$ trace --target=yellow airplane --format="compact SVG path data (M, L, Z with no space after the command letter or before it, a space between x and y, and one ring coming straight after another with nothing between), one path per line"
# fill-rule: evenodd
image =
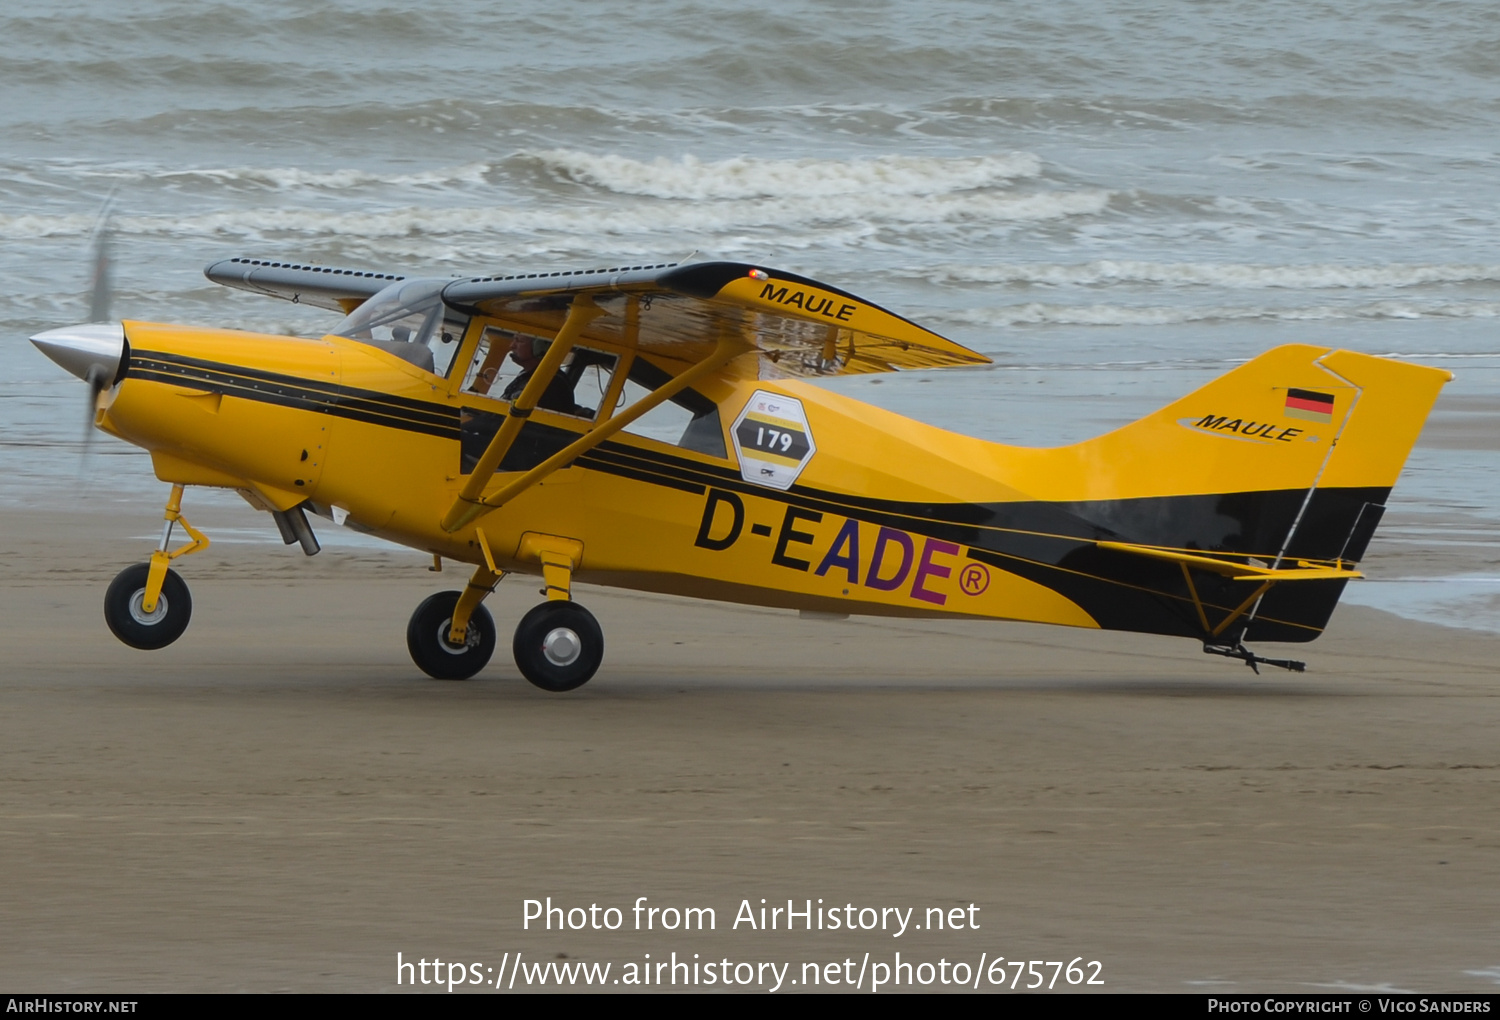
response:
M106 622L124 643L145 650L173 643L188 625L192 600L172 563L209 543L181 514L185 486L228 487L273 517L285 542L319 551L306 512L474 569L465 589L431 595L412 614L406 637L414 662L432 678L468 679L488 663L497 631L482 602L506 573L541 575L546 598L519 621L512 646L520 672L544 690L568 691L590 680L605 653L599 622L571 598L574 581L828 614L1019 620L1198 639L1207 652L1301 671L1303 663L1254 655L1244 641L1307 642L1320 634L1382 516L1388 495L1449 372L1352 352L1300 345L1276 347L1148 417L1093 440L1044 450L996 444L941 430L824 390L814 380L844 374L985 364L988 359L842 289L762 266L723 262L621 266L585 271L433 280L238 257L209 265L206 276L223 284L346 313L321 340L131 321L56 329L31 338L47 356L90 383L95 426L150 451L156 476L171 487L160 544L148 562L125 568L105 594ZM177 524L190 540L173 549Z

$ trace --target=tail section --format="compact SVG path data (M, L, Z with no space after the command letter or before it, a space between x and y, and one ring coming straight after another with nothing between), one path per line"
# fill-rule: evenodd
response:
M1210 644L1238 645L1241 640L1307 641L1320 634L1383 514L1386 501L1449 372L1347 351L1296 345L1274 349L1144 419L1106 435L1062 450L1040 451L1038 487L1060 496L1051 504L1091 527L1093 539L1054 562L1076 576L1054 584L1082 604L1103 627L1195 636Z
M1299 490L1317 487L1388 490L1394 483L1443 384L1451 378L1448 372L1361 354L1291 344L1269 351L1157 412L1105 436L1067 449L1091 470L1089 495L1106 498Z

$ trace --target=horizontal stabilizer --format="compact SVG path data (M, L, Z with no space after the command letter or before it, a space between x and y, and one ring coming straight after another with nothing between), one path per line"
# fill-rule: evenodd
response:
M1305 580L1352 579L1363 577L1360 572L1345 568L1340 564L1315 564L1300 559L1294 567L1263 567L1247 562L1186 552L1178 550L1108 541L1095 542L1099 548L1184 564L1195 569L1205 570L1240 581L1255 580L1271 580L1276 582ZM1242 555L1242 559L1248 561L1249 557Z

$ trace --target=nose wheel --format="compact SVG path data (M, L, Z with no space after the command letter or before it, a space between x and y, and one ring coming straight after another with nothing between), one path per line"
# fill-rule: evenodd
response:
M167 568L151 610L146 610L148 582L151 568L150 563L140 563L126 568L112 581L105 594L105 617L107 624L116 637L128 646L145 650L159 649L176 641L186 629L191 619L192 603L187 586L175 571Z
M603 658L603 635L598 622L588 610L571 601L553 600L535 606L519 622L513 639L513 654L518 667L526 679L538 687L551 692L563 692L579 688L594 675Z
M192 601L185 583L169 564L180 557L206 549L210 541L180 514L184 485L174 483L165 507L162 537L149 562L126 567L110 584L105 594L105 616L108 627L117 638L129 646L145 650L159 649L176 641L186 630L191 618ZM180 524L192 540L175 551L170 548L174 528Z

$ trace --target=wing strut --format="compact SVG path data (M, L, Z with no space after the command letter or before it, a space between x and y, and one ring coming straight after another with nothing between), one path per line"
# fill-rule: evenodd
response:
M483 453L454 505L443 518L443 528L450 533L473 518L469 516L459 523L449 524L461 511L464 504L476 504L486 484L514 442L525 422L552 381L581 332L594 319L603 313L586 294L573 299L564 322L530 380L512 403L506 419Z
M508 438L505 431L517 420L514 409L486 451L459 497L443 518L442 528L450 534L501 506L563 466L568 464L703 377L717 370L744 352L744 343L734 341L726 330L710 355L646 395L621 412L584 433L566 447L511 481L489 497L479 496L519 429L519 423ZM528 393L547 368L545 361L526 388ZM558 338L561 342L576 313L570 310L568 321ZM549 357L561 344L555 341ZM495 452L504 438L504 447Z

